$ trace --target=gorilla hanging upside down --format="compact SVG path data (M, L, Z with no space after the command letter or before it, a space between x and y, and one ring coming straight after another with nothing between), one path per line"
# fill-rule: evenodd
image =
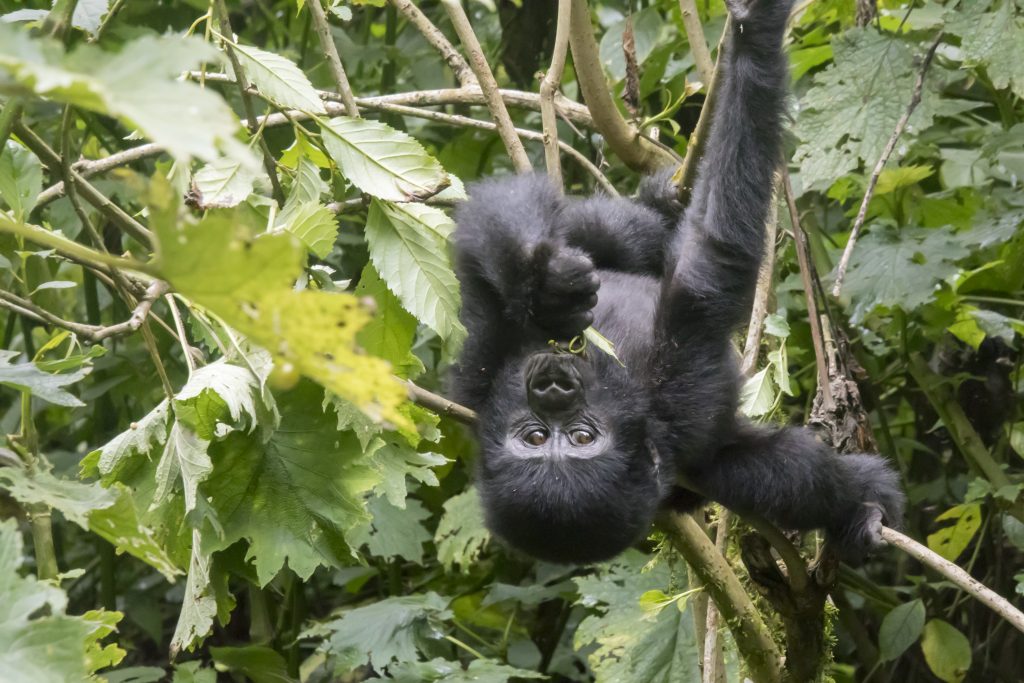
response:
M477 410L481 460L478 483L490 529L513 546L546 561L580 563L609 559L646 535L659 506L684 499L673 486L681 474L706 496L738 512L755 512L788 529L824 528L848 560L858 560L878 542L877 522L899 523L904 502L895 473L877 455L837 455L802 428L760 428L737 416L739 378L730 336L749 315L764 244L764 229L780 147L782 110L787 76L782 40L791 0L727 0L735 20L712 130L690 205L682 213L666 173L645 181L637 201L600 197L566 200L540 175L499 178L476 185L457 213L456 262L463 293L463 320L470 334L452 381L456 399ZM603 352L553 353L547 341L572 339L591 324L615 343L624 368Z

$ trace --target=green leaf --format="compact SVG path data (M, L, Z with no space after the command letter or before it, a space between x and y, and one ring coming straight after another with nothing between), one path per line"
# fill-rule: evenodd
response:
M171 683L217 683L217 673L215 669L209 668L202 668L202 661L195 661L185 662L175 665L175 672Z
M168 401L164 400L139 421L131 423L129 429L115 437L104 446L90 453L81 463L81 473L83 477L99 476L104 484L108 484L118 479L121 472L130 462L134 456L148 456L154 448L166 442L171 422Z
M325 122L321 128L324 145L346 179L364 192L377 198L397 202L424 200L433 196L449 185L449 178L437 160L430 156L417 140L381 122L362 118L338 117Z
M891 193L902 188L912 186L929 177L933 174L933 170L930 166L922 165L907 166L884 169L879 176L875 191L876 197Z
M393 204L374 200L370 207L365 230L373 265L402 303L403 307L436 332L452 347L457 348L466 334L457 316L460 306L459 286L448 259L446 237L452 226L450 219L440 210L420 204Z
M354 403L373 417L384 417L396 425L410 426L407 418L395 409L406 399L405 388L392 378L384 361L355 351L355 334L370 319L355 296L344 293L293 289L294 282L301 272L305 250L291 234L280 232L252 238L245 234L242 216L233 211L208 211L200 222L177 221L167 196L155 200L164 206L151 208L151 222L158 238L158 263L163 276L183 295L213 312L273 355L276 362L290 363L300 372ZM154 194L169 192L169 188L154 186Z
M449 572L457 566L466 568L477 559L492 537L483 523L484 516L477 488L470 488L464 492L448 499L444 504L444 511L437 529L434 540L437 548L437 559Z
M209 448L214 470L200 486L200 497L208 498L224 533L216 534L204 529L203 552L222 551L242 538L250 541L247 558L254 561L260 586L269 582L286 563L301 579L307 579L318 566L340 567L349 553L344 535L367 518L363 495L381 480L365 463L362 450L352 433L337 433L335 416L322 410L322 392L309 382L304 382L288 393L288 401L283 407L280 428L266 441L256 435L233 432Z
M181 609L170 644L170 651L172 658L185 649L191 650L196 641L206 636L213 628L214 620L218 613L217 600L210 577L212 560L210 556L202 551L197 535L194 531L190 564Z
M909 312L932 300L939 282L958 272L956 261L971 253L950 229L904 229L898 232L878 227L862 237L858 242L848 269L843 291L853 301L852 322L859 323L877 307L897 307Z
M209 441L201 438L181 423L177 421L172 427L162 455L156 467L156 491L151 505L158 506L167 502L180 475L182 482L186 512L193 510L196 506L198 485L212 472L212 464L208 455Z
M0 152L0 197L5 201L16 221L25 221L31 212L42 189L42 168L39 159L30 151L13 141L8 139L5 149Z
M292 61L280 55L247 45L233 44L233 48L249 80L259 89L261 93L283 108L290 108L314 114L327 114L323 103L307 77Z
M489 659L478 659L471 661L465 670L460 662L437 658L427 662L405 663L389 667L389 677L399 683L507 683L511 678L520 679L539 679L548 678L544 674L514 667Z
M109 0L78 0L75 6L72 18L72 25L76 28L83 30L91 34L95 33L101 24L103 17L107 14L109 7Z
M219 55L210 45L198 39L171 35L142 37L128 43L116 54L105 53L92 45L82 45L69 55L63 55L61 47L52 40L30 38L26 32L0 24L0 70L6 71L18 85L42 97L116 117L139 131L184 163L193 157L211 161L219 158L219 148L239 162L254 167L259 164L250 149L233 138L240 124L224 101L210 90L179 79L181 73L206 61L215 61Z
M404 509L395 506L384 497L378 496L368 500L368 509L372 516L371 520L353 530L348 536L353 545L365 545L373 556L386 559L401 558L422 565L424 557L423 544L431 540L433 536L424 528L423 523L430 518L430 514L419 501L412 499L405 501Z
M889 661L897 659L921 636L925 621L925 608L923 602L918 599L898 606L888 612L883 620L879 632L879 657L881 661Z
M418 481L429 486L437 486L439 482L432 468L444 465L447 461L446 457L433 453L422 453L393 439L388 443L384 443L378 439L378 444L372 443L367 451L368 463L381 478L374 491L383 495L396 507L404 509L407 495L406 477L409 476Z
M771 367L766 367L745 381L740 392L740 412L749 417L759 417L770 413L775 405L777 394L773 376L770 372Z
M589 652L588 661L599 683L634 681L648 683L698 683L701 679L697 646L693 630L693 617L689 610L664 609L654 613L645 610L641 602L642 596L653 590L665 591L673 584L666 564L658 563L649 571L643 571L647 558L640 553L629 551L590 576L574 578L580 593L578 604L596 611L581 622L574 637L574 648Z
M951 562L955 561L970 543L981 524L981 505L973 502L972 504L958 505L936 517L936 522L948 520L954 520L953 524L942 528L927 537L927 543L929 548Z
M308 202L297 206L286 214L282 214L277 223L277 228L291 233L311 252L321 258L325 258L332 250L338 231L338 223L335 214L325 206L316 202Z
M1024 97L1024 23L1012 0L1002 0L993 9L991 0L977 0L948 11L945 30L960 37L965 67L983 67L995 87L999 89L1010 87L1018 97Z
M61 589L47 583L38 582L32 575L23 576L18 572L24 553L22 540L15 519L0 520L0 670L5 680L38 683L63 683L88 680L97 669L119 661L126 653L115 646L101 646L98 641L111 633L122 614L116 612L92 612L80 617L65 615L67 597Z
M78 407L86 405L76 397L62 389L84 378L91 370L87 367L67 374L53 374L40 370L36 364L29 362L14 364L9 362L20 354L15 351L0 350L0 384L32 395L58 405L69 407Z
M205 165L194 175L192 185L192 199L198 209L227 208L236 206L246 199L253 191L257 178L264 176L261 170L250 165L244 165L232 159L220 158Z
M269 647L257 645L249 645L240 647L210 647L210 655L217 664L228 671L240 674L247 680L257 683L290 683L296 680L288 674L288 665L283 656Z
M925 626L921 646L926 661L930 669L938 678L947 683L959 683L964 680L970 667L972 656L970 643L960 631L945 621L938 619L931 619Z
M358 333L357 340L366 351L389 362L394 372L404 378L414 378L425 371L422 361L411 351L417 327L416 318L402 307L398 299L387 287L371 264L367 264L364 268L355 292L358 297L371 296L377 306L372 320Z
M441 621L452 616L448 609L449 600L433 592L422 594L389 598L345 612L343 616L322 626L331 634L326 646L329 654L339 659L338 674L367 663L379 671L393 662L417 662L421 642L437 637L442 627Z

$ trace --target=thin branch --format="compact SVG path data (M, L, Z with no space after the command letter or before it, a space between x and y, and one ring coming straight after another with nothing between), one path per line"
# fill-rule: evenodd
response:
M310 11L314 26L331 71L335 84L345 106L347 115L353 117L359 117L359 111L348 79L332 36L330 32L330 27L320 0L308 0L306 4Z
M53 249L73 259L85 261L91 264L123 269L140 273L156 276L155 268L150 264L97 251L73 241L59 234L35 225L15 221L6 215L0 212L0 231L19 236L39 245Z
M420 387L411 381L406 381L409 398L413 403L442 415L450 417L465 424L475 424L478 415L472 410Z
M129 164L162 153L165 149L154 143L148 143L119 152L97 160L82 160L72 163L71 167L83 180L106 172L115 168ZM40 207L64 196L65 192L64 182L60 181L45 189L38 197L36 206Z
M501 96L498 87L476 35L459 0L441 0L469 57L469 62L478 80L501 138L517 172L528 173L532 171L532 166L520 140L516 134L515 129Z
M834 297L840 297L843 282L857 239L865 221L868 206L873 196L880 175L893 151L898 140L906 127L911 116L921 101L926 74L944 34L940 33L930 47L921 65L908 106L899 120L872 172L849 237L836 271L836 276L832 291Z
M491 131L497 130L497 125L489 121L482 121L468 117L398 105L378 104L375 109L401 114L406 116L431 120L442 123ZM586 171L592 175L605 192L612 196L618 196L618 192L597 166L592 163L587 157L570 145L560 140L556 140L556 147L579 163ZM547 143L545 134L530 130L515 127L516 134L521 138Z
M439 29L430 20L424 13L409 0L390 0L391 4L422 34L426 41L440 53L452 70L458 83L463 86L477 85L477 80L468 63Z
M715 66L711 59L710 53L697 10L695 0L678 0L684 28L699 77L705 86L709 86L714 74Z
M761 683L775 683L782 680L781 655L764 621L728 563L689 514L670 513L665 521L674 545L691 568L696 572L730 628L737 646L748 668L752 679Z
M264 167L271 182L274 197L281 206L284 202L284 194L277 173L276 164L272 153L267 143L260 133L256 121L255 108L249 90L248 78L235 50L234 37L225 0L214 0L214 5L224 51L228 58L235 76L243 107L247 117L247 126L251 137L257 140L262 154ZM310 6L318 3L310 1Z
M767 316L769 300L773 289L773 277L775 261L775 243L777 238L779 181L777 176L765 229L765 254L760 267L750 320L745 341L740 371L744 376L749 375L756 366L765 319Z
M674 157L642 135L624 119L610 94L600 58L598 45L593 33L589 7L586 0L572 0L572 7L569 39L578 83L594 120L595 126L613 151L626 165L635 170L650 172L675 162Z
M71 176L83 198L90 204L105 214L116 225L145 246L152 245L152 233L78 174L72 171ZM14 124L14 131L25 144L50 170L54 177L62 177L63 171L61 157L41 138L20 121Z
M559 89L564 69L568 47L568 36L571 13L571 0L558 0L558 7L555 39L552 54L551 64L540 85L540 101L546 169L553 185L561 190L563 183L559 151L559 140L554 100L555 94Z
M1024 632L1024 614L1003 597L979 582L963 569L935 553L925 546L899 532L886 527L881 527L881 536L884 541L910 555L922 563L938 572L983 603L1021 632Z
M30 301L0 288L0 306L30 317L38 322L66 329L88 342L98 343L105 339L124 335L137 331L150 312L153 302L169 289L165 282L155 279L147 290L146 294L138 303L129 318L123 322L108 326L100 326L80 323L62 319Z
M822 329L822 322L818 312L814 286L812 281L813 267L806 232L803 230L796 205L788 169L783 165L783 186L793 232L802 285L804 292L816 361L818 379L817 386L822 395L823 406L830 410L835 406L831 390L831 383L827 363L827 357Z

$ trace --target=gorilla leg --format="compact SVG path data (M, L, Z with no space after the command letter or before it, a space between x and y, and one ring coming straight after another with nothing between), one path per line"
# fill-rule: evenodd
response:
M735 441L725 446L707 464L686 473L706 496L738 512L758 513L784 528L804 530L823 528L840 549L844 560L857 564L871 550L880 544L877 525L884 520L889 525L900 525L904 502L897 475L880 456L867 454L839 455L815 438L808 430L797 428L770 429L741 425Z

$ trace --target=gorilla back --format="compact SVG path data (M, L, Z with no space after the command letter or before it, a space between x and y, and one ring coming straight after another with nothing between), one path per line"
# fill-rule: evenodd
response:
M878 521L899 522L903 501L895 475L880 457L869 455L837 456L803 429L757 427L737 416L739 380L729 336L748 317L765 240L763 232L780 145L786 70L781 41L792 0L727 0L734 20L710 137L689 207L680 209L667 170L644 181L637 201L613 198L565 199L543 177L530 175L488 180L470 188L470 199L457 209L456 266L463 292L462 318L470 334L452 379L455 398L477 410L481 459L478 480L489 528L512 545L538 558L560 562L589 562L610 558L644 536L661 504L700 498L678 495L673 482L681 475L704 495L738 511L756 512L789 529L824 528L849 560L857 560L877 542ZM615 343L624 367L603 353L556 353L548 341L571 339L592 323Z

